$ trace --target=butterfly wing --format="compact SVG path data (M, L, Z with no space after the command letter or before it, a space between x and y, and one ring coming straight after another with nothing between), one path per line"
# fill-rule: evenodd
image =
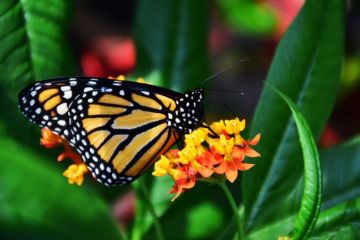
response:
M119 91L116 95L110 92L99 89L84 93L78 96L70 107L71 117L69 121L70 125L70 129L74 137L70 141L82 156L95 178L99 181L107 185L127 184L136 178L164 152L176 142L178 135L167 125L167 109L163 102L155 97L156 94L150 93L145 94L140 91L123 87L115 89Z
M75 80L71 79L59 79L37 83L23 90L19 96L20 108L28 118L39 125L48 127L63 136L76 150L80 154L95 178L106 185L126 184L138 177L160 154L164 152L174 144L180 135L169 126L168 114L174 111L176 107L175 99L182 95L181 94L153 86L129 82L111 81L107 79L97 79L79 78Z
M56 79L39 82L34 83L21 91L18 97L19 101L19 107L26 117L32 122L42 127L47 127L66 138L68 141L71 137L68 129L69 111L68 113L69 107L76 97L81 93L92 90L94 86L98 86L98 79L94 78L78 80L80 78L69 78L65 79Z

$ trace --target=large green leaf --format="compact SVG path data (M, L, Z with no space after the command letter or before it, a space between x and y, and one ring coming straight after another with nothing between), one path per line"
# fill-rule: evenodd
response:
M359 174L360 170L360 135L343 144L327 149L321 151L321 157L323 172L323 187L324 191L323 198L322 211L319 216L319 219L311 235L315 239L329 239L322 236L333 235L340 234L344 232L349 232L349 234L356 233L356 228L359 233L359 228L360 216L357 209L360 194L359 185L360 178ZM265 226L257 231L252 232L247 239L274 239L274 233L284 233L284 229L290 229L293 225L293 220L296 214L295 213ZM344 239L358 239L349 237Z
M330 114L335 100L339 83L343 49L344 15L344 2L340 0L308 0L281 41L278 47L268 75L267 82L289 96L296 104L308 122L315 139L319 137ZM256 161L256 167L244 174L243 189L246 219L247 217L246 228L248 232L291 215L299 209L300 204L299 200L303 187L301 182L303 170L300 147L295 126L287 107L271 90L265 88L263 92L255 114L252 129L252 133L262 132L262 140L257 149L263 157Z
M321 212L315 227L310 235L309 239L314 240L327 240L331 239L342 240L344 239L349 240L355 240L359 239L360 235L360 198L358 198L353 200L339 204L331 208ZM267 239L274 239L278 236L273 233L282 231L283 229L291 226L293 221L294 216L290 216L288 217L268 225L262 229L252 232L252 234L247 237L248 240Z
M357 198L337 205L325 211L321 212L316 227L313 232L310 239L325 239L355 239L360 239L360 198Z
M94 194L83 188L69 185L61 174L61 170L56 171L43 163L40 163L41 157L32 152L25 149L11 140L0 139L0 239L37 239L121 239L118 230L110 216L109 211L105 204Z
M321 155L323 162L323 167L326 174L324 176L324 196L323 209L329 208L337 204L360 197L360 135L341 145L329 149L323 150Z
M312 134L306 121L294 103L285 95L277 90L276 91L286 102L291 110L298 130L303 155L304 167L304 189L301 203L301 207L297 216L295 226L291 234L292 239L296 240L299 239L304 239L308 236L315 224L320 210L322 190L322 177L319 154Z
M181 91L188 90L197 86L200 81L208 77L208 65L207 56L208 46L207 42L208 22L208 12L207 1L203 0L157 0L151 1L143 0L138 2L134 31L138 58L136 71L138 75L149 76L155 76L155 79L151 79L154 84L169 87L175 90Z
M73 67L66 39L66 30L70 17L72 2L64 0L45 0L41 1L23 0L2 0L0 3L0 69L1 71L0 82L3 86L10 87L17 92L23 87L35 79L39 80L60 75L68 74Z
M70 18L73 2L65 0L47 0L41 1L21 0L0 0L0 7L0 85L1 83L0 93L2 100L0 103L0 112L5 113L0 115L0 120L7 126L1 133L2 136L9 136L17 139L28 145L35 146L39 141L33 137L36 136L33 128L29 127L28 121L22 117L17 107L17 93L28 84L34 81L62 75L68 75L73 72L74 66L66 39L66 31Z
M210 185L207 183L197 183L196 187L187 191L173 202L168 202L172 205L161 216L160 222L164 233L165 239L212 239L218 237L230 225L232 217L231 209L225 197L217 185ZM153 227L144 236L145 239L156 239L155 228Z

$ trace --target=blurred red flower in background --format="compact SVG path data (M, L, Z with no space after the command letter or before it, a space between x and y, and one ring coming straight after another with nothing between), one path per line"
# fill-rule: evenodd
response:
M110 76L117 76L121 74L125 74L130 72L134 69L136 61L136 53L134 43L131 37L126 37L124 38L112 36L105 36L96 38L90 43L88 48L84 49L84 50L81 56L81 67L84 75L87 76L99 77Z

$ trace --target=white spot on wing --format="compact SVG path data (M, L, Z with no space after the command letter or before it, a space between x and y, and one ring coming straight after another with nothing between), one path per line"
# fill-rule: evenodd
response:
M72 90L71 89L71 87L69 86L63 86L62 85L61 90L65 92L66 91Z
M67 103L60 103L62 104L58 105L56 109L58 114L63 115L67 113L68 109Z
M63 98L68 99L70 99L72 96L72 91L67 91L65 92L64 93Z
M93 88L91 87L86 87L85 89L84 87L84 92L88 92L93 90Z
M58 125L63 126L67 125L66 124L66 121L64 120L58 120L57 124L58 122Z

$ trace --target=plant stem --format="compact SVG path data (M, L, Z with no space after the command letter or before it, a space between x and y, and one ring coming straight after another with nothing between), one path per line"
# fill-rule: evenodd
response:
M146 205L154 222L155 229L156 231L157 239L162 240L164 240L165 239L163 233L159 219L156 214L153 204L152 204L150 196L147 188L144 182L142 181L140 181L141 189L142 190L145 202Z
M123 226L120 226L119 229L120 235L122 240L128 240L128 235L127 237L126 231L125 231Z
M243 227L241 219L237 205L228 187L224 181L218 183L224 192L229 202L234 214L236 225L238 233L238 238L239 240L243 240L244 238Z

